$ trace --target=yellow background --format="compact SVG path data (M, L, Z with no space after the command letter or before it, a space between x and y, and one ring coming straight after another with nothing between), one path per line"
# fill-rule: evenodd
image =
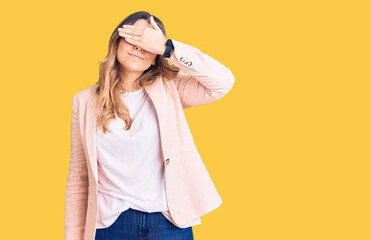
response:
M136 11L145 10L161 19L165 25L168 37L193 46L216 59L232 70L236 79L233 89L223 98L213 103L184 110L202 158L224 202L220 207L201 218L202 224L194 227L195 239L300 240L362 240L371 239L370 178L370 5L365 1L228 1L224 2L184 0L186 1L21 1L2 3L1 10L1 140L1 198L0 211L1 239L63 239L65 194L70 152L70 128L72 96L83 89L95 84L98 79L98 62L106 56L109 38L115 27L128 15Z

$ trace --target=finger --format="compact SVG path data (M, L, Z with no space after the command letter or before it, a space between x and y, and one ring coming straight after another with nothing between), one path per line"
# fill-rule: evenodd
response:
M142 36L143 34L144 29L142 28L130 28L132 29L123 28L122 31L123 32L131 35Z
M130 43L137 46L142 48L141 45L141 43L139 42L126 37L125 36L125 40Z
M128 38L132 40L134 40L140 42L142 41L142 37L141 36L137 36L133 35L123 32L119 32L119 35L123 37Z
M155 21L152 15L150 18L151 25L157 30L162 30L160 28Z
M142 26L128 25L122 25L123 29L137 29L142 30L146 28Z

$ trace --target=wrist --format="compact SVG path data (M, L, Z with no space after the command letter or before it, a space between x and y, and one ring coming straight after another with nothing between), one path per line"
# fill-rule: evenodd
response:
M163 57L166 58L170 58L173 53L174 47L174 46L171 39L167 39L165 45L166 47L164 52L163 53Z
M166 44L164 43L161 50L160 55L163 55L165 52L166 48Z
M162 47L159 54L162 55L164 54L166 49L166 45L167 39L165 39L162 45Z

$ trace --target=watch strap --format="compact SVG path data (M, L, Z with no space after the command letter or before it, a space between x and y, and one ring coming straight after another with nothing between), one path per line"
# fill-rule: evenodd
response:
M171 39L167 39L166 43L166 47L165 51L163 55L164 58L170 58L171 51L174 49L174 46Z

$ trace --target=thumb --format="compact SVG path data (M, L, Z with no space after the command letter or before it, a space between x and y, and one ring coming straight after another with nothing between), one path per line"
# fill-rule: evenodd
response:
M157 30L162 30L160 28L155 21L152 15L151 14L150 21L153 27Z

